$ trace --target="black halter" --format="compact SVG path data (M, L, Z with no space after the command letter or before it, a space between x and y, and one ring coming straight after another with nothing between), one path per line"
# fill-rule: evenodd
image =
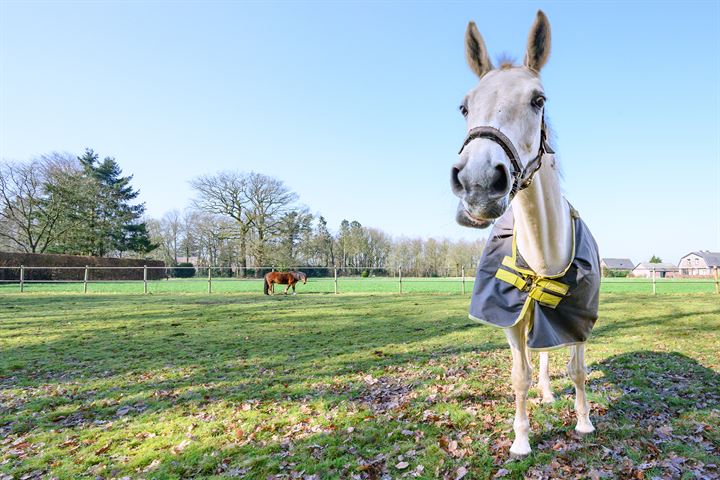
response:
M540 132L540 143L537 155L523 167L518 152L510 139L498 129L488 126L479 126L470 130L458 154L461 154L465 147L473 140L477 138L486 138L491 140L498 144L504 151L510 160L513 170L511 174L513 178L513 182L510 193L511 200L516 193L528 187L532 182L534 175L540 168L542 164L542 157L546 154L554 154L554 151L547 142L546 128L543 115Z

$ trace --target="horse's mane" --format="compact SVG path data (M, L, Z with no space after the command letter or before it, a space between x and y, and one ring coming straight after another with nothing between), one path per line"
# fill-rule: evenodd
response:
M560 180L564 179L564 175L557 150L556 142L557 136L548 119L546 115L545 120L546 132L549 144L555 151L554 157L555 163L555 169L560 179Z
M515 58L506 52L502 52L497 58L497 63L500 69L505 69L513 67L515 64Z

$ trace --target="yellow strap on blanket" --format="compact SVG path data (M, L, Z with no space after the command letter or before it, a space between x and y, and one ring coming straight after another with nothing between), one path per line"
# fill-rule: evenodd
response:
M527 286L527 282L523 278L508 271L502 269L498 269L495 276L497 278L510 284L524 292Z
M518 271L511 257L505 256L502 262L503 266L518 273L516 274L502 268L498 268L495 277L515 287L522 291L527 292L529 296L541 304L554 309L568 292L568 286L560 282L534 275Z

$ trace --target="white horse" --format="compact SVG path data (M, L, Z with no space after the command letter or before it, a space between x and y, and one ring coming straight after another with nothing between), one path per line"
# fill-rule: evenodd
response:
M474 22L469 23L465 38L467 61L481 81L466 96L460 109L467 120L468 136L461 151L460 162L453 167L451 182L454 193L461 198L456 219L461 225L485 229L511 206L514 219L513 251L521 252L528 276L517 274L527 281L526 292L543 280L559 277L574 260L574 219L577 214L562 196L555 159L546 140L544 117L545 96L539 73L550 55L550 27L548 18L539 10L529 33L526 55L522 67L505 64L496 69L491 63L483 40ZM526 401L532 373L528 335L533 330L533 316L540 307L522 309L515 324L504 327L512 353L512 384L515 394L516 409L514 423L515 438L510 450L514 455L526 455L531 452ZM564 343L556 346L570 346L570 356L567 371L575 386L576 431L583 434L593 432L585 390L586 372L584 356L584 337L581 341ZM550 385L547 348L540 353L539 386L544 403L554 401ZM594 282L591 288L595 290L595 313L597 309L597 287ZM592 329L596 316L587 322Z

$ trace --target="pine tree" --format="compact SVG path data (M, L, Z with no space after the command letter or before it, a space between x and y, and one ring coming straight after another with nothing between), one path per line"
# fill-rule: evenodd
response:
M86 149L84 156L78 157L82 170L84 179L83 200L78 206L78 214L83 220L82 225L73 232L65 241L63 246L66 253L75 253L102 256L115 252L119 254L129 251L140 253L147 253L158 247L150 241L146 224L140 220L145 211L145 203L133 204L140 193L131 186L132 175L122 177L122 171L115 158L107 157L100 161L99 155L91 149Z

